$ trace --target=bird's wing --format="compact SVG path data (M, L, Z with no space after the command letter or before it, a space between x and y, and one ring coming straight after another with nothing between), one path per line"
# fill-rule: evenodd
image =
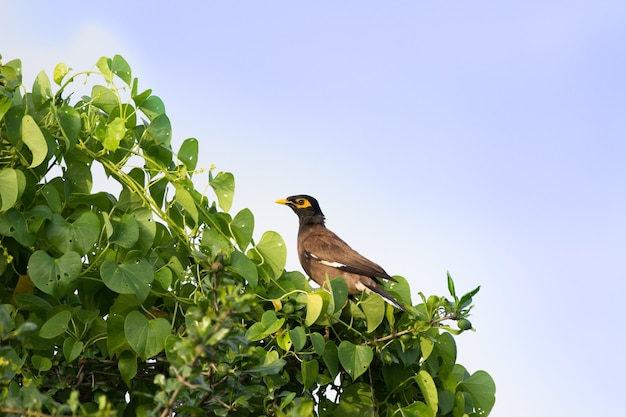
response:
M392 277L380 266L359 254L333 232L327 229L324 229L306 236L301 243L301 247L304 252L304 255L319 263L339 270L375 278L383 278L394 282L398 282Z

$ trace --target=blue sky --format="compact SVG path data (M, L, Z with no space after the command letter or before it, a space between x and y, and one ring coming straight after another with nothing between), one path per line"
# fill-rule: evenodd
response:
M292 194L307 193L318 197L331 228L362 253L382 265L388 272L409 278L413 292L446 294L445 273L449 269L460 291L482 285L471 320L478 331L458 337L459 361L471 370L486 369L498 383L494 417L616 415L626 384L625 336L621 329L626 277L626 4L620 1L328 2L152 2L148 5L114 0L104 3L65 2L43 3L13 1L3 5L0 50L4 61L21 58L28 87L41 69L50 73L60 61L77 70L89 69L100 56L124 55L143 88L150 88L164 100L177 144L189 136L199 138L203 166L234 172L237 184L234 212L247 206L255 213L257 239L265 229L279 231L290 247L288 268L300 269L295 254L296 216L273 201Z

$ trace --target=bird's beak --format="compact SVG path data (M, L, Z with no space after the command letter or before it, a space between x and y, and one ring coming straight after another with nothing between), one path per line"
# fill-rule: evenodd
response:
M286 205L288 204L288 200L284 199L279 199L275 201L275 203L280 204Z

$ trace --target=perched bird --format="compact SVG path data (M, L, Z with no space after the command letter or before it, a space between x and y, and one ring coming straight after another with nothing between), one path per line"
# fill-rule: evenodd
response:
M404 311L404 306L382 288L380 279L386 279L397 283L383 268L359 254L333 232L325 227L325 218L316 199L307 195L297 195L277 200L276 203L289 206L299 217L298 252L300 263L307 274L322 287L327 279L341 277L345 280L350 294L354 295L364 292L369 293L374 292L378 294L387 302L397 308Z

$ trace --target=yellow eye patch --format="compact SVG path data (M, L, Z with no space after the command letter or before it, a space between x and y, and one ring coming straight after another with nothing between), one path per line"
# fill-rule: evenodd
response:
M307 208L312 206L309 200L305 198L298 198L293 201L294 202L296 207L300 209L302 209Z

